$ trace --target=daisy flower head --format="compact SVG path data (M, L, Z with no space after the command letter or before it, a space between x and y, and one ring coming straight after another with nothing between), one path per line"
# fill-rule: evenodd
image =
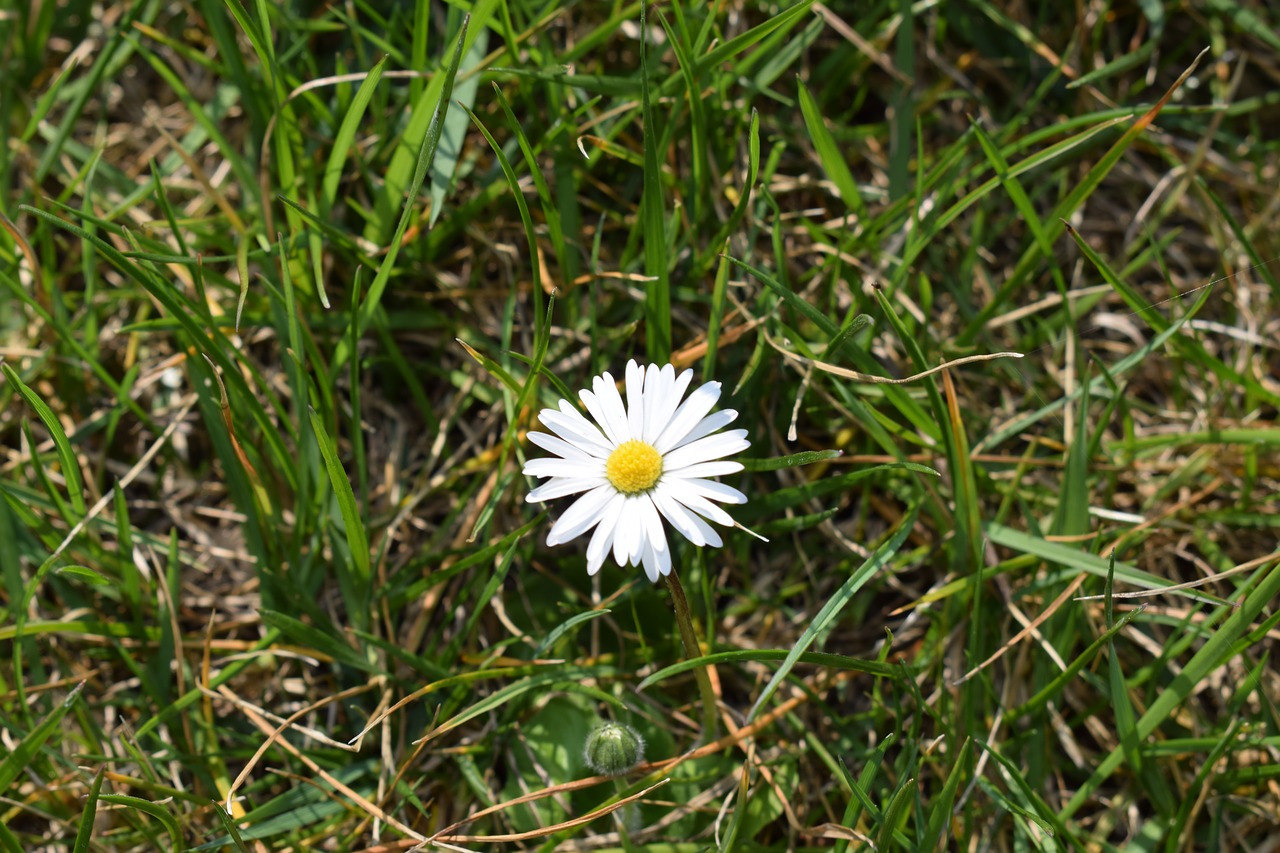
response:
M717 503L742 504L748 499L741 491L709 478L743 471L743 464L723 459L750 447L746 429L717 432L737 418L737 411L726 409L710 414L721 393L720 382L705 383L684 398L694 375L691 369L677 375L673 365L643 367L631 359L626 367L625 402L609 372L593 378L592 388L578 393L591 421L567 400L560 400L558 409L542 409L538 420L553 433L529 432L529 441L555 455L527 461L522 473L546 480L525 498L532 503L579 494L552 527L546 540L549 546L565 543L595 529L587 548L588 573L595 575L610 552L620 567L642 565L651 582L671 573L672 557L663 519L695 545L722 546L721 537L707 520L731 527L734 519Z

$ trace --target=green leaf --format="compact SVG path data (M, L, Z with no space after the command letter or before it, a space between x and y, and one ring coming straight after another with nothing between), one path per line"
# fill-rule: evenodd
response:
M1150 737L1157 729L1211 673L1245 650L1246 646L1238 646L1237 642L1249 631L1258 617L1280 594L1280 568L1277 563L1270 563L1251 578L1252 589L1239 607L1234 608L1219 630L1213 633L1186 664L1180 673L1162 689L1135 726L1136 735L1141 742ZM1124 746L1118 744L1103 760L1096 764L1093 771L1060 812L1061 819L1067 820L1089 801L1096 791L1123 763L1125 756Z
M321 189L322 209L328 211L333 208L344 167L357 133L362 124L367 109L382 75L387 58L384 54L372 67L363 80L344 116L333 142L323 173Z
M972 741L966 738L953 763L942 790L930 803L928 820L924 833L919 842L918 849L922 851L935 851L939 849L939 844L951 823L953 806L960 783L966 774L968 761L971 751Z
M660 161L664 152L658 150L659 133L652 106L648 60L647 26L645 12L647 3L642 3L640 24L642 39L640 52L644 163L641 215L644 247L644 271L652 279L646 284L645 319L647 357L652 363L663 364L669 361L672 346L670 284L670 265L666 250L666 213L663 199Z
M843 450L822 450L820 451L806 451L789 455L766 458L752 458L735 460L744 465L744 470L751 472L771 471L802 466L837 458L843 455Z
M271 610L260 610L262 620L266 625L278 631L292 642L302 647L322 654L342 664L367 672L380 673L380 669L366 660L354 648L322 630L307 624L290 615Z
M820 162L827 176L834 184L848 212L859 218L865 216L866 209L846 160L844 152L840 150L824 121L817 103L801 79L797 77L799 100L804 122Z
M810 622L782 664L762 691L748 716L749 722L754 720L808 648L831 624L856 593L876 572L885 567L901 546L913 528L920 508L918 503L908 511L892 537L872 554L842 585L827 601L818 613Z
M106 794L99 797L100 801L112 805L121 806L145 813L157 819L165 829L169 836L171 845L168 849L180 853L188 849L183 839L181 829L174 815L161 805L141 798L125 795Z
M21 738L4 759L0 761L0 791L8 791L15 780L32 764L36 755L48 740L58 732L63 718L75 704L86 682L81 682L29 732Z
M667 666L643 679L637 686L637 690L643 690L675 675L705 666L726 663L786 661L793 656L794 650L783 650L754 649L712 653ZM835 669L861 672L896 680L901 674L897 667L882 662L860 659L834 654L805 651L795 658L794 662L821 666Z
M88 513L78 463L68 438L53 410L30 388L21 379L13 368L7 364L0 364L0 370L9 382L18 392L37 415L53 439L66 483L67 493L77 514L82 518Z
M100 585L107 585L112 582L97 571L86 566L78 565L73 566L67 566L57 569L55 573L61 575L68 575L79 578L93 584Z
M394 158L387 176L386 191L382 197L386 205L393 206L402 191L408 190L401 209L400 218L357 317L356 338L362 336L380 305L410 222L413 218L416 200L436 155L439 145L467 35L470 18L469 14L463 20L449 65L443 74L437 74L424 94L424 101L435 104L417 152L411 177L405 182L407 167L404 160ZM352 354L345 339L338 344L331 363L331 370L336 372ZM415 132L411 123L406 139ZM403 149L399 149L395 158L400 158ZM370 238L380 236L375 233Z
M106 765L101 765L96 773L85 798L75 840L72 849L72 853L87 853L92 839L100 793Z
M354 582L367 588L370 576L370 553L364 523L357 506L350 480L337 455L337 448L324 423L316 411L312 408L309 412L312 429L340 510L345 534L355 571Z

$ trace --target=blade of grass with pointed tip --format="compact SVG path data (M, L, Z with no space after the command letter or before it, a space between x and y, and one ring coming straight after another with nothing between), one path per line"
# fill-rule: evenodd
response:
M1050 243L1056 243L1068 220L1093 193L1132 144L1152 123L1177 90L1193 72L1209 49L1206 48L1153 106L1124 131L1121 137L1055 207L1045 230L1045 236ZM995 313L1007 305L1010 294L1023 285L1027 277L1042 262L1041 243L1036 241L1025 251L1000 289L982 308L959 335L957 343L966 346L980 332Z
M805 17L815 0L801 0L803 1L776 15L766 18L763 22L733 38L729 39L700 58L697 63L697 76L702 77L713 71L724 62L758 43L775 30L788 29ZM672 97L682 80L673 74L660 89L662 97Z
M361 306L357 319L357 331L362 337L374 313L378 308L388 283L405 234L415 211L415 203L437 152L459 65L467 39L468 27L471 19L469 15L463 18L452 56L445 71L434 78L424 97L435 97L434 108L418 149L411 176L401 176L399 183L393 185L392 174L388 173L385 197L387 205L399 199L401 191L407 189L398 223L392 235L386 252ZM336 348L329 368L336 374L352 354L343 340ZM407 171L393 159L393 168L398 172ZM437 79L439 83L438 95L436 89Z
M992 543L1026 554L1032 554L1043 559L1105 579L1110 569L1108 561L1071 545L1049 541L1025 532L994 523L983 524L983 530ZM1117 562L1115 566L1115 578L1144 589L1164 589L1173 584L1169 580L1141 570L1124 563Z
M468 109L471 119L494 151L514 196L521 218L531 259L532 299L534 306L535 335L532 368L521 386L513 409L508 412L508 424L496 470L503 473L514 446L519 421L517 414L524 411L536 392L537 383L550 341L550 308L543 308L541 301L543 292L540 275L540 265L537 261L537 245L533 221L519 185L518 177L496 140L476 115ZM493 490L490 500L482 507L471 534L472 541L484 529L504 489L498 488Z
M743 261L729 256L729 261L749 273L779 295L786 305L811 322L831 340L840 334L840 326L773 276ZM940 439L936 423L902 387L883 384L882 389L885 396L902 415L914 426L935 439ZM849 403L865 428L894 457L902 457L902 450L898 442L887 434L868 410L856 399ZM883 374L883 367L862 350L849 344L840 351L848 356L859 371L873 375Z
M398 207L403 211L399 220L403 226L435 157L443 130L461 60L477 37L478 30L486 26L498 4L496 0L479 0L462 20L453 55L445 71L434 75L414 106L402 138L391 158L386 171L384 188L375 200L374 209L364 233L365 238L376 243L385 243L395 211ZM389 247L395 250L404 232L398 225Z
M1144 760L1136 727L1136 716L1129 690L1120 662L1115 641L1115 632L1111 632L1107 641L1108 657L1107 683L1116 735L1132 770L1143 780L1144 787L1162 816L1169 817L1175 810L1174 800L1161 771L1153 762ZM1115 550L1110 557L1110 565L1104 589L1104 611L1106 624L1110 629L1116 622L1114 610L1114 576Z
M1011 173L1009 164L994 141L988 135L979 121L973 121L972 130L997 178L1021 215L1023 221L1031 231L1036 244L1048 262L1049 271L1060 294L1066 295L1068 287L1053 253L1053 242L1042 221L1039 212L1016 176ZM1063 304L1069 321L1073 304L1067 299Z
M637 686L636 690L642 690L673 676L704 666L712 666L722 663L785 661L792 656L794 650L782 650L755 649L712 653L667 666L644 678ZM854 658L836 654L805 651L796 658L796 662L842 670L856 671L896 680L901 674L896 667L880 662Z
M900 825L905 819L915 794L914 779L907 778L895 793L886 809L877 838L877 848L883 850L891 849L895 840L895 836L901 832Z
M1139 741L1146 741L1201 684L1212 673L1244 650L1236 644L1251 630L1254 622L1280 592L1280 565L1273 563L1258 570L1241 589L1252 587L1241 604L1232 611L1218 631L1214 632L1156 698L1137 722L1135 729ZM1070 799L1058 816L1063 820L1069 819L1086 804L1098 789L1125 761L1124 745L1118 745L1096 765L1093 772Z
M297 618L288 614L265 609L260 612L263 623L304 649L311 650L344 665L375 674L380 673L381 669L365 660L355 648L321 629L308 624Z
M76 837L73 844L72 853L86 853L89 849L93 834L101 788L106 766L102 764L96 773L84 800L83 808L78 826Z
M1083 669L1096 661L1097 656L1109 641L1145 609L1146 604L1127 612L1097 638L1058 675L1024 703L1008 711L1005 718L1011 723L1028 714L1041 710L1055 696L1062 692L1068 684L1073 683Z
M708 268L714 256L714 247L721 247L721 264L727 259L730 236L734 234L748 211L758 178L760 166L760 120L758 111L753 108L748 133L748 159L746 180L739 194L733 210L724 224L716 233L715 237L708 243L709 249L700 261L697 267L699 274Z
M1211 294L1210 289L1204 289L1190 309L1147 343L1116 363L1108 371L1114 380L1139 364L1160 347L1204 306ZM1083 392L1083 387L1077 386L1071 392L1031 413L1013 420L978 443L974 450L988 450L999 445L1010 438L1022 434L1028 427L1076 400ZM1100 377L1090 382L1090 393L1101 390L1107 379Z
M1002 754L994 747L980 740L974 740L975 743L994 759L1014 796L1012 802L1018 806L1022 814L1035 822L1052 835L1068 844L1072 837L1065 826L1064 819L1054 813L1028 783L1018 766Z
M1064 223L1065 229L1088 259L1129 306L1135 314L1139 315L1155 332L1160 333L1168 329L1170 322L1111 268L1071 225ZM1180 336L1172 339L1173 343L1229 386L1242 387L1275 405L1280 405L1280 395L1261 385L1252 372L1241 373L1208 352L1194 336Z
M547 226L547 231L557 258L563 267L570 253L566 243L559 209L555 202L534 149L521 125L496 81L493 85L494 93L507 119L508 125L514 133L530 175L533 181ZM536 266L536 261L530 264Z
M702 382L713 381L719 344L720 328L723 319L726 299L726 292L730 266L728 260L722 255L718 265L711 298L710 313L708 320L706 347L702 368ZM724 251L728 252L729 242L725 240Z
M445 117L438 153L432 164L430 175L429 209L427 227L434 227L444 209L444 202L461 158L469 122L466 114L455 111ZM474 29L475 36L466 50L459 64L459 80L452 94L454 103L469 110L474 106L481 76L474 72L484 58L489 44L488 29L481 25Z
M754 720L803 654L831 624L860 588L895 555L913 528L920 508L920 504L915 504L907 512L892 537L879 548L848 578L815 616L795 644L782 664L762 691L748 716L749 722Z
M343 585L344 598L349 602L367 603L370 578L370 551L364 523L357 506L350 480L338 456L336 445L319 414L313 409L309 409L309 418L315 440L323 459L328 478L338 504L354 571L349 573L339 567L339 578ZM363 606L350 614L360 628L365 626L368 614Z
M35 727L19 740L9 753L0 763L0 791L8 791L13 782L20 776L33 761L46 742L58 732L63 718L77 701L85 683L81 682L38 723Z
M345 164L351 150L358 129L362 126L365 113L380 80L388 57L384 54L366 75L346 112L335 136L322 174L321 195L321 210L332 211Z
M244 841L235 823L222 807L221 803L214 803L213 810L218 817L221 825L231 842L239 853L249 853L244 843Z
M802 466L841 457L844 451L839 450L822 450L820 451L806 451L790 455L766 458L744 459L738 459L746 471L753 472L769 471Z
M798 97L803 119L819 161L828 178L832 181L848 212L859 218L864 217L866 209L844 155L826 125L818 105L801 78L797 76Z
M644 159L641 217L644 248L644 272L652 279L646 284L645 315L646 352L651 363L664 364L669 361L671 349L671 314L669 265L666 250L666 217L662 189L660 158L658 147L659 135L652 105L648 64L648 32L644 4L641 8L641 25L642 39L640 53Z
M705 111L696 63L691 56L682 8L678 2L673 5L673 11L678 22L674 28L659 8L658 19L676 56L678 68L685 83L690 117L689 131L690 135L691 165L685 196L688 200L690 221L701 222L700 208L709 202L702 197L710 186L708 154L709 144Z
M67 492L77 516L83 518L87 512L79 466L69 440L58 419L52 410L33 390L24 383L13 368L7 364L0 364L0 370L9 382L19 393L44 424L54 442L66 483Z
M169 836L171 845L168 849L177 853L188 849L182 838L182 832L173 814L159 804L141 798L125 795L108 794L100 796L100 800L106 804L121 806L143 812L153 817L160 822Z
M937 851L952 817L952 810L960 783L968 769L966 765L971 751L972 741L966 738L954 762L941 791L929 804L929 813L924 833L919 842L918 849L922 851Z

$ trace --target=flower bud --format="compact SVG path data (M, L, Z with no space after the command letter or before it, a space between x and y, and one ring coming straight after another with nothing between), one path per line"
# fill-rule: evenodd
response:
M588 737L584 752L584 758L589 767L597 774L609 776L619 776L625 774L639 764L644 759L644 738L631 727L615 722L606 722L595 728Z

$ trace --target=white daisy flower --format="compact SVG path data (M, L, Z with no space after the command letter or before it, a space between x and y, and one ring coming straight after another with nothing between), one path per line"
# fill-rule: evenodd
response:
M526 501L539 502L582 493L554 524L546 540L549 546L565 543L595 529L587 548L588 572L594 576L611 550L618 566L642 565L651 582L671 572L672 561L663 518L695 545L722 546L721 537L707 520L731 527L734 520L716 503L743 504L748 498L738 490L708 478L740 472L743 464L722 459L750 447L745 429L716 433L735 419L738 412L728 409L708 414L721 395L720 382L705 383L680 402L694 375L690 369L677 376L673 366L650 364L646 369L631 359L626 368L626 406L609 372L593 378L592 389L578 393L594 424L565 399L557 409L543 409L538 419L556 435L530 431L529 441L556 455L527 461L522 473L547 480L528 494Z

